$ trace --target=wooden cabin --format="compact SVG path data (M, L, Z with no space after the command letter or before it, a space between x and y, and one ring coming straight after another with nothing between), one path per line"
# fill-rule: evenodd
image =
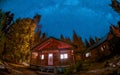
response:
M66 67L70 65L75 64L74 55L74 51L73 46L69 44L64 42L52 37L49 38L43 42L34 47L31 51L31 60L30 65L35 66L40 66L45 67L49 66L58 67Z
M90 59L94 60L102 58L106 56L110 55L111 51L110 53L110 48L108 44L108 42L109 44L108 39L111 37L108 35L103 38L101 40L90 47L89 47L84 55L84 59Z
M109 55L113 53L115 51L111 51L115 49L111 49L111 47L109 45L111 40L116 39L114 38L118 38L119 40L120 36L120 26L116 27L118 26L112 26L114 25L110 26L110 30L108 34L109 35L106 35L103 39L102 37L102 41L101 39L98 43L96 43L87 49L88 51L83 55L84 57L84 59L94 59L95 60L103 57L104 59L104 57Z

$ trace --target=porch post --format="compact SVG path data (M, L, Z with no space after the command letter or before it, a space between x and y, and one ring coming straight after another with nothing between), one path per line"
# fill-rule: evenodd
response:
M73 49L73 63L76 64L75 57L75 53Z
M60 56L60 50L58 48L59 52L58 57L59 61L59 65L60 67L61 63L60 59L61 61Z

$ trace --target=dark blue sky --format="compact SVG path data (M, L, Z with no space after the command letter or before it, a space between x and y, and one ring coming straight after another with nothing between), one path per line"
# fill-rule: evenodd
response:
M118 14L115 12L113 10L109 5L111 2L111 0L0 0L0 9L1 7L3 11L8 11L8 10L12 11L15 15L15 19L16 18L22 17L20 18L32 17L37 13L42 15L41 22L40 22L42 25L42 32L46 32L48 36L53 36L58 38L61 35L59 34L63 34L66 37L70 37L71 39L73 32L73 30L75 30L77 34L83 38L89 38L90 36L95 37L95 36L102 37L106 35L109 30L110 23L111 24L117 24L117 22L120 18Z

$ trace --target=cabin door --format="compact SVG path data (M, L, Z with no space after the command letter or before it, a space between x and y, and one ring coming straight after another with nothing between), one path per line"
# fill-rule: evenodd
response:
M51 53L49 54L48 55L48 65L53 65L53 54Z

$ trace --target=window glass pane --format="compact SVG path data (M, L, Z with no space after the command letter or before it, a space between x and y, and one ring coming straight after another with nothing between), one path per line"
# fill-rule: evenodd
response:
M62 53L60 56L60 59L64 59L64 57Z
M86 53L86 55L84 56L89 57L90 55L90 53Z
M101 47L101 51L104 51L103 47Z
M64 54L64 57L65 59L68 58L68 54Z
M41 58L42 59L44 59L44 55L42 53Z

